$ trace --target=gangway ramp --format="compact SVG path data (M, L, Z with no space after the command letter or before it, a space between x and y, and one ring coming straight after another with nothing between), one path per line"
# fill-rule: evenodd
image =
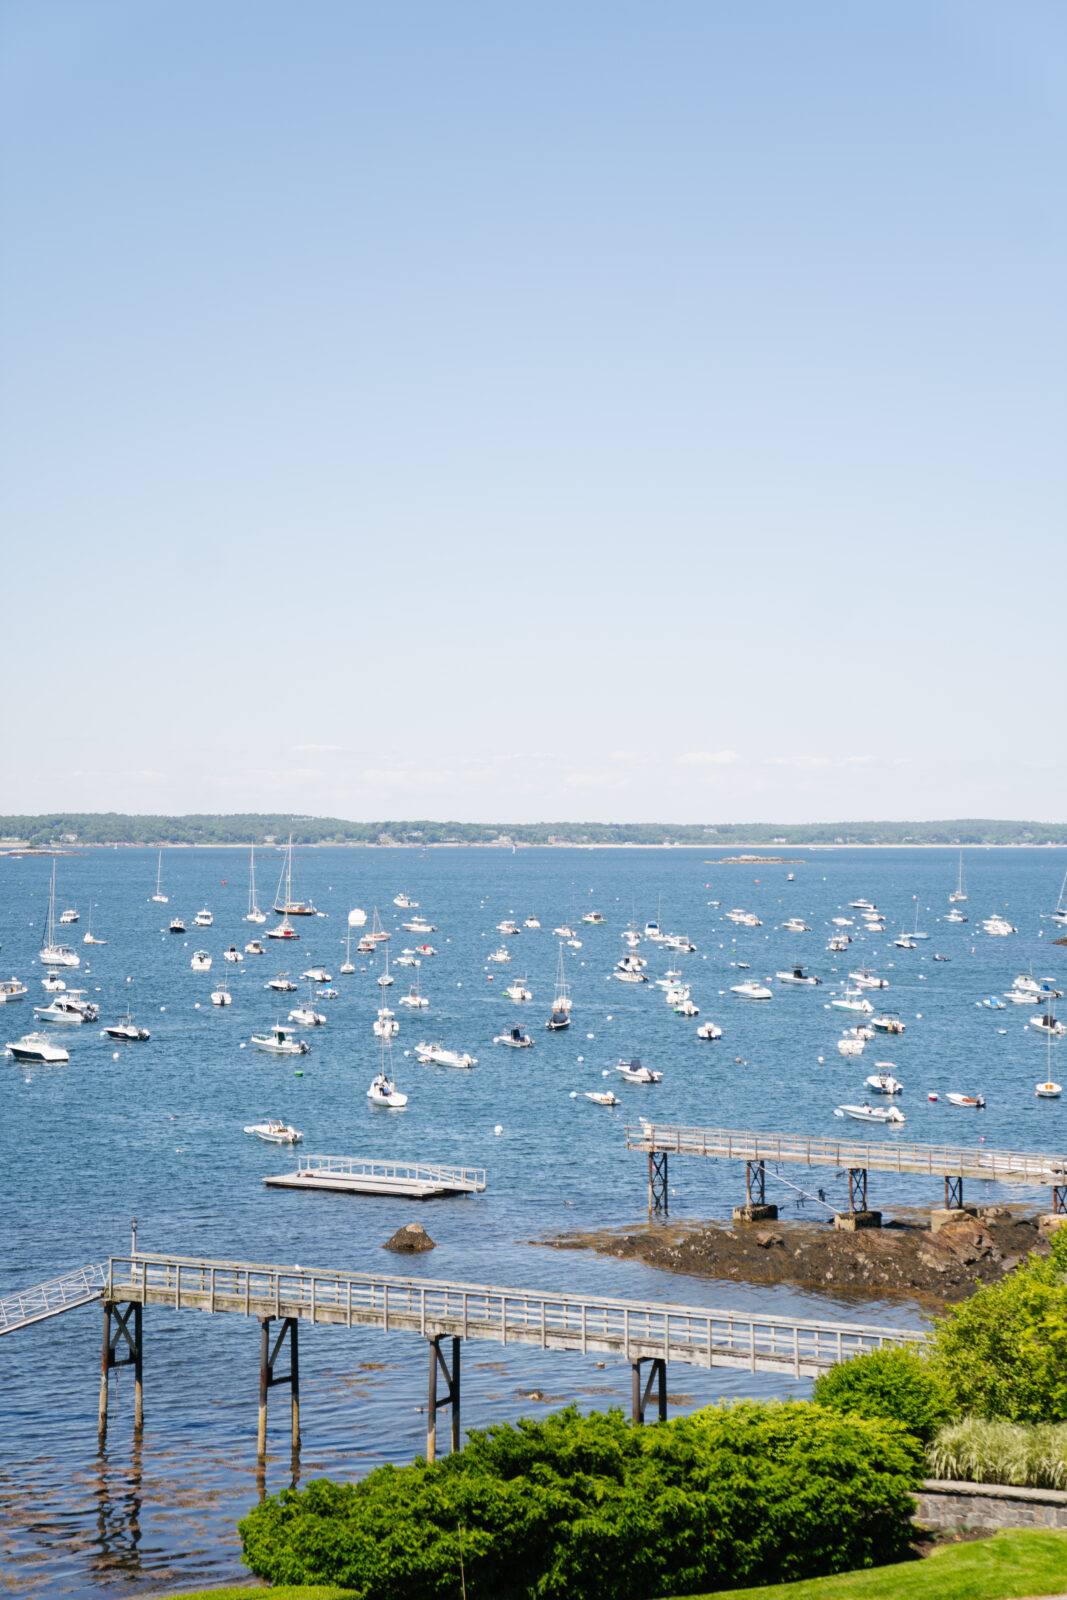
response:
M95 1264L80 1268L0 1301L0 1335L28 1326L101 1299L108 1282L108 1264Z
M300 1155L296 1172L266 1177L262 1180L268 1187L328 1190L336 1192L381 1195L420 1200L453 1195L484 1193L486 1186L486 1170L428 1163L384 1161L369 1158L311 1155Z

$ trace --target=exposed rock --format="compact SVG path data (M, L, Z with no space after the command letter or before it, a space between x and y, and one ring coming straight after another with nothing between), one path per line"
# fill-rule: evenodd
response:
M408 1223L402 1227L388 1240L382 1247L399 1253L420 1253L436 1248L434 1243L420 1223Z

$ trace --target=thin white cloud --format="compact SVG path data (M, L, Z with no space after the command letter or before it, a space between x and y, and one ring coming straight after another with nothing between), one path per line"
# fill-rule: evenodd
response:
M836 757L813 755L771 756L763 758L763 765L786 767L802 770L812 770L872 765L875 758L868 755L855 755Z
M309 743L300 744L289 747L293 753L315 753L338 752L345 748L338 744L324 744Z
M564 786L569 789L587 788L610 789L618 790L628 787L628 780L624 775L617 772L602 771L587 773L576 772L566 775L563 780Z
M688 752L678 757L680 764L700 767L732 765L741 759L739 753L731 749L725 749L716 751L698 751Z
M423 769L411 770L396 768L394 769L366 769L360 773L360 778L363 783L383 788L403 789L410 791L426 787L447 785L456 781L457 775L454 771Z

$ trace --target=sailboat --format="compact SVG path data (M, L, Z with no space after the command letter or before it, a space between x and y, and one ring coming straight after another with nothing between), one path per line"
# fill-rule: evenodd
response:
M960 851L959 858L958 876L957 887L949 896L949 901L953 903L966 901L968 897L965 887L962 869L962 851Z
M569 1027L572 1003L568 985L565 978L563 946L562 940L559 945L559 956L552 1012L546 1024L548 1030L559 1031Z
M286 917L293 915L317 915L316 909L311 901L294 900L292 892L292 867L293 837L290 833L285 860L273 908L275 912ZM284 883L284 899L282 891Z
M248 911L244 918L247 923L262 924L266 922L266 916L260 909L256 901L256 896L254 866L254 844L250 849L250 874Z
M152 897L153 902L163 904L168 903L168 896L162 893L161 886L161 850L158 855L157 866L157 882L156 891Z
M1067 925L1067 909L1064 905L1064 894L1067 889L1067 872L1065 872L1064 878L1061 888L1056 907L1053 912L1047 914L1049 919L1062 925Z
M88 928L86 933L83 939L83 943L89 945L106 945L107 941L94 937L92 931L92 921L93 903L90 901Z
M46 938L45 943L40 952L40 959L43 965L51 967L80 967L80 957L69 947L55 942L55 861L53 857L53 865L50 883Z

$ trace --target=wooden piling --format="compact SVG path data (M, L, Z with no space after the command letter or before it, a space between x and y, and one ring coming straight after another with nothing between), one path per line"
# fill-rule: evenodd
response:
M427 1435L426 1458L428 1463L433 1463L436 1458L437 1377L437 1371L439 1348L437 1341L431 1338L429 1342L429 1375Z
M98 1416L98 1443L102 1448L106 1441L108 1412L109 1384L109 1373L111 1362L111 1318L113 1307L112 1302L104 1301L103 1307L102 1348Z
M269 1388L269 1346L271 1318L260 1318L261 1336L261 1349L257 1456L261 1462L266 1456L267 1409L267 1400Z

